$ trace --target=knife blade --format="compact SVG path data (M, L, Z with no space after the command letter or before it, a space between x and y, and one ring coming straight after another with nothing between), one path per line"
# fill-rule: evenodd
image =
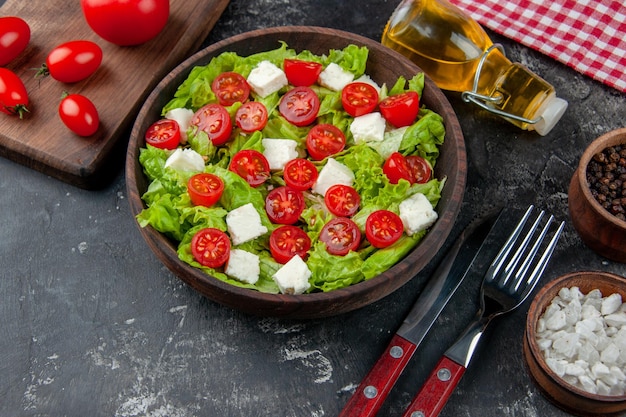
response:
M459 236L454 244L448 251L402 324L392 338L385 351L359 385L353 395L343 409L338 417L370 417L375 416L405 367L443 309L463 280L479 253L487 236L495 227L495 216L491 215L484 219L470 223Z

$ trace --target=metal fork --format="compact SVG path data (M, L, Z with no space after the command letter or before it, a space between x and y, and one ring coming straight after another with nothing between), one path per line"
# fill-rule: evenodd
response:
M541 211L537 216L526 234L520 239L525 226L535 208L530 206L517 225L490 265L482 281L480 292L481 303L475 318L453 345L447 350L403 415L403 417L436 417L443 408L468 366L480 339L490 322L496 317L512 311L523 303L535 287L547 265L564 227L564 221L558 225L552 238L539 255L540 248L554 221L554 216L550 215L544 226L539 228L545 212Z

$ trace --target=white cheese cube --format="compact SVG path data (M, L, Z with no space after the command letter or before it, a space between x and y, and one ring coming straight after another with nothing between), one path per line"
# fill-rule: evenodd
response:
M269 162L270 168L272 170L282 170L287 162L298 157L297 142L290 139L276 139L266 138L261 140L264 148L263 154Z
M299 255L295 255L275 273L272 277L278 286L281 293L286 294L301 294L310 288L310 284L307 280L311 277L311 273L306 264Z
M437 213L433 208L430 202L424 194L416 193L399 204L399 209L400 217L403 222L406 233L410 236L421 231L426 229L436 222L438 215Z
M191 109L183 108L177 108L168 111L165 115L165 118L173 120L177 122L179 126L181 134L181 142L186 144L187 140L187 130L189 129L191 120L194 114L194 113Z
M192 172L197 171L203 171L205 167L205 162L202 156L193 150L188 148L184 149L178 147L167 159L164 166L180 171L188 171Z
M253 203L248 203L229 212L226 217L227 226L233 244L238 245L258 237L268 232L268 230L261 222L260 216L252 204Z
M332 158L328 158L327 162L320 172L316 181L312 188L312 191L321 195L325 195L326 191L332 186L336 184L342 184L352 186L355 177L353 172L346 166Z
M250 73L247 79L248 83L254 92L260 96L265 97L279 90L288 84L287 78L284 71L269 61L261 61Z
M339 91L343 89L346 85L353 81L355 75L350 72L345 70L336 63L330 63L320 74L318 78L318 82L320 85L330 89L334 91Z
M240 281L250 284L254 284L258 281L260 272L260 261L258 255L239 249L232 249L230 253L228 262L225 269L226 274Z
M371 142L381 142L384 138L386 125L386 121L379 112L373 112L361 116L355 117L350 126L350 130L356 143Z

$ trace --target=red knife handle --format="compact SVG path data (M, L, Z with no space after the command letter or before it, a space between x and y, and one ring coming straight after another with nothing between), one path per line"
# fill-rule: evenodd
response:
M371 417L376 415L390 391L416 350L417 346L403 338L395 334L383 355L378 360L364 379L359 386L338 417Z
M443 356L428 378L403 415L403 417L434 417L438 416L463 375L466 368L445 356Z

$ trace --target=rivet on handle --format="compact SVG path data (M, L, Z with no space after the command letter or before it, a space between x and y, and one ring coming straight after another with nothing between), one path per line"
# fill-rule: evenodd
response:
M376 388L376 387L369 385L370 386L366 386L363 391L365 397L369 399L373 399L374 398L378 395L378 391Z
M437 376L439 380L445 382L450 380L451 378L451 374L450 370L446 368L442 368L437 371Z

